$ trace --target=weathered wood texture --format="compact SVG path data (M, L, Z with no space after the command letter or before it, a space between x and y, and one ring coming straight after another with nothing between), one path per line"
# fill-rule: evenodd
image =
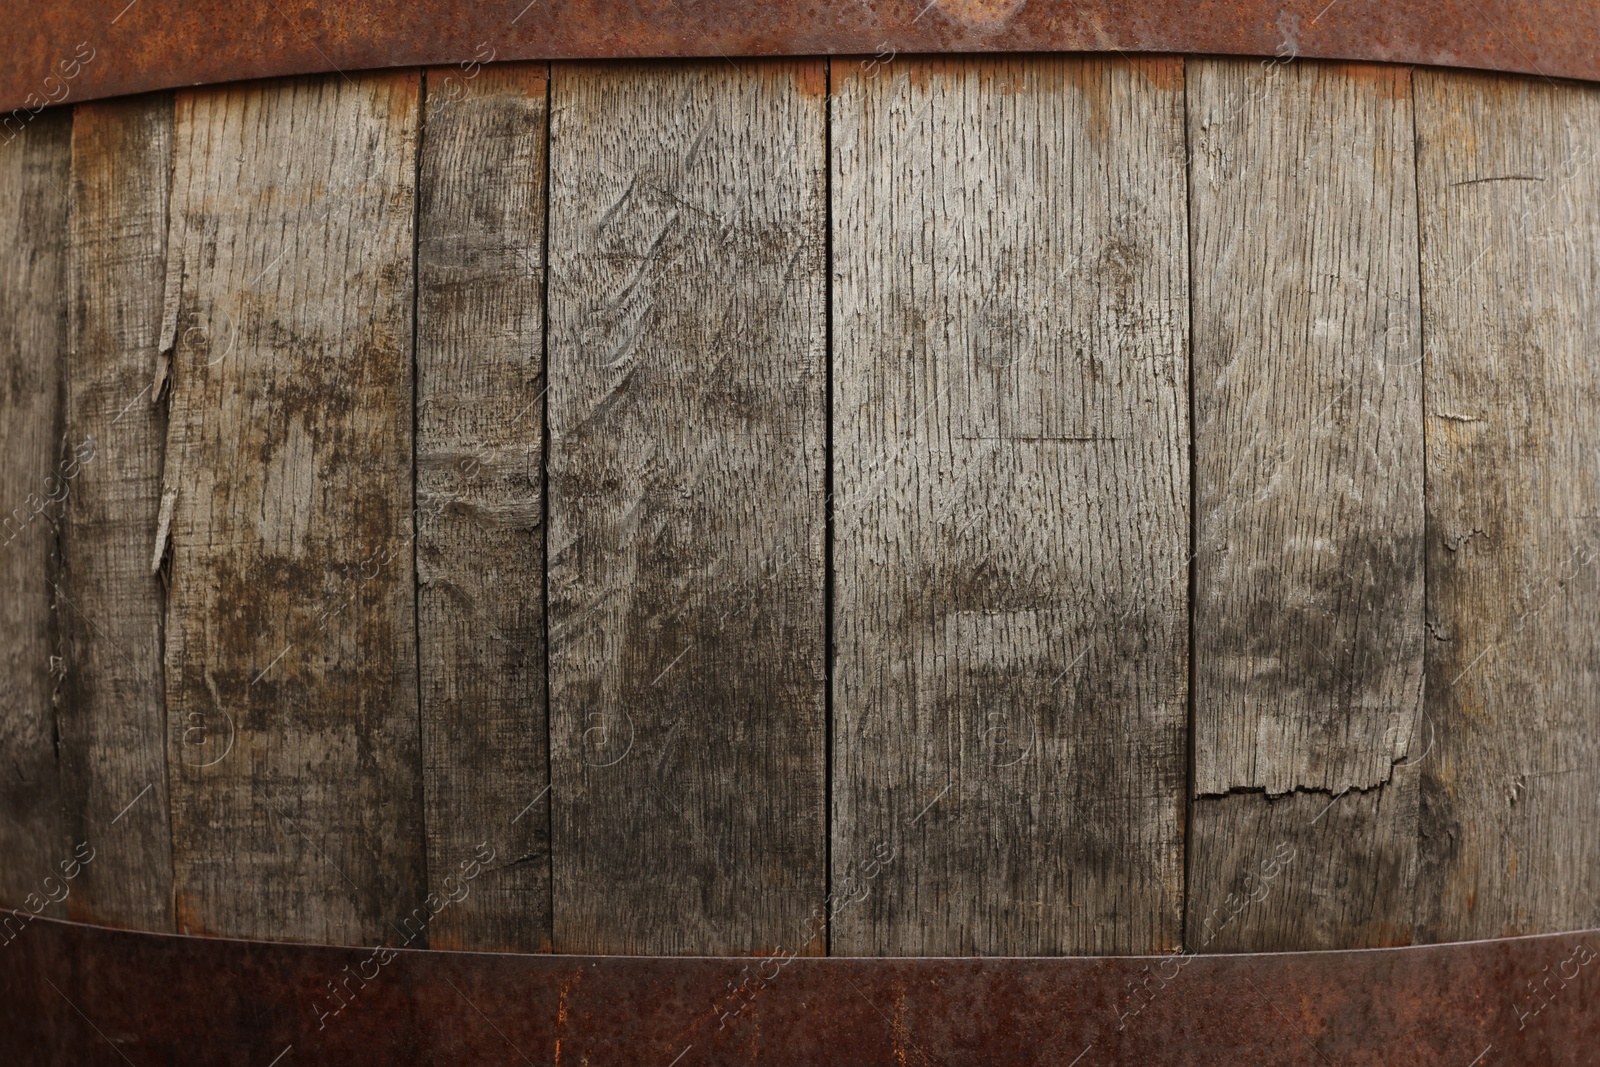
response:
M51 112L39 115L0 148L0 362L0 636L0 754L0 902L36 910L30 896L46 899L42 879L57 874L57 863L72 858L62 819L54 705L57 653L53 608L56 561L56 524L76 466L60 449L61 419L60 372L65 351L65 282L71 114ZM61 917L61 910L52 904L45 913Z
M486 844L495 857L472 883L468 897L446 909L429 930L434 947L535 951L550 947L548 761L545 685L542 493L544 241L547 67L541 64L429 71L419 194L417 392L418 620L428 857L435 870L452 870Z
M413 227L420 71L192 90L177 95L165 342L172 344L174 381L164 491L173 495L167 673L176 906L180 931L346 943L384 939L425 897L414 612L412 444Z
M834 283L834 889L842 895L831 944L841 954L1038 954L1157 951L1178 945L1182 890L1189 508L1182 61L1027 58L837 65L833 119Z
M166 416L158 369L172 144L173 97L160 95L79 107L72 128L71 231L68 277L69 343L66 364L66 447L89 456L72 483L61 537L62 571L57 608L62 634L61 758L65 809L73 841L91 840L97 853L75 886L69 908L75 919L143 929L171 930L173 924L165 698L162 652L164 591L150 564L160 504Z
M1416 874L1419 764L1397 764L1392 782L1378 789L1340 793L1299 792L1274 797L1258 792L1195 801L1189 833L1190 864L1184 945L1191 952L1274 951L1392 946L1411 943Z
M1600 89L1528 80L1418 72L1417 110L1424 305L1426 321L1429 603L1428 712L1439 741L1423 770L1421 878L1418 890L1419 930L1428 940L1454 940L1600 925L1600 687L1600 463Z
M705 953L790 949L818 952L807 919L825 895L824 491L826 426L825 69L821 61L783 62L555 66L552 77L549 334L549 583L555 946L562 951Z
M95 849L60 913L115 925L300 940L598 952L1076 953L1350 947L1600 926L1600 463L1600 88L1448 72L1226 59L884 58L834 61L804 61L556 65L477 66L306 79L194 91L39 114L0 151L0 745L0 904L40 903L78 840Z
M1416 738L1422 703L1424 577L1421 335L1409 69L1195 59L1189 63L1190 225L1194 282L1195 554L1194 810L1189 859L1189 933L1218 949L1298 949L1392 943L1409 929L1415 858L1416 773L1396 774ZM1241 882L1281 839L1298 853L1287 882L1222 929L1201 934L1206 916L1230 913ZM1347 797L1313 825L1313 817L1345 790L1381 790L1409 797Z

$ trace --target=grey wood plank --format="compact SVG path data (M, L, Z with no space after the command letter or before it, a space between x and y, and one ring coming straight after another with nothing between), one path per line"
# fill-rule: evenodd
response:
M177 925L190 933L356 944L393 936L396 920L424 902L423 822L414 626L412 390L413 227L421 71L292 80L182 92L176 97L166 340L172 344L173 387L164 489L170 497L171 580L166 658Z
M62 633L63 680L60 716L64 806L74 840L91 840L98 850L69 901L73 919L137 929L171 931L173 924L163 642L164 590L150 564L159 511L166 430L165 399L157 379L165 272L173 103L170 93L77 107L73 124L66 422L68 447L93 449L72 485L61 536L62 570L57 609Z
M1189 441L1182 61L1048 58L920 60L835 67L833 115L835 580L833 952L847 954L1038 954L1150 952L1177 946L1181 916L1188 626Z
M1428 713L1438 735L1437 757L1424 764L1418 931L1427 940L1453 940L1591 927L1600 922L1600 689L1600 464L1600 361L1600 93L1593 87L1515 78L1418 72L1416 106L1426 332L1429 598Z
M481 844L495 852L464 898L429 926L432 947L534 951L550 948L548 730L545 702L543 506L543 312L547 66L516 64L430 70L419 193L417 390L418 622L429 863L446 867L475 857Z
M1390 942L1410 925L1417 774L1395 775L1416 740L1422 705L1424 571L1421 342L1409 69L1348 64L1264 64L1243 60L1191 60L1189 66L1192 255L1194 264L1195 578L1194 810L1188 900L1190 941L1250 866L1240 849L1268 849L1281 837L1301 852L1292 887L1217 934L1211 950L1345 947ZM1338 857L1360 872L1347 893L1310 874ZM1348 789L1411 792L1410 797L1346 799L1319 825L1309 818ZM1270 825L1272 841L1247 836Z
M554 66L552 75L549 331L549 590L555 948L563 952L707 953L821 949L809 936L808 917L825 895L824 509L825 473L825 71L821 61L717 63Z
M57 864L72 858L62 819L55 713L57 638L53 615L57 525L61 507L81 463L62 453L60 384L65 353L65 282L71 112L54 108L33 118L21 133L0 147L0 320L0 574L0 747L5 763L0 778L0 904L61 917L63 909L48 898L42 879L58 875Z
M1320 792L1297 792L1276 796L1254 791L1196 801L1191 816L1189 890L1186 910L1185 949L1192 952L1279 951L1397 946L1413 942L1412 908L1416 891L1419 785L1423 762L1399 764L1389 784L1366 791L1349 790L1331 796Z

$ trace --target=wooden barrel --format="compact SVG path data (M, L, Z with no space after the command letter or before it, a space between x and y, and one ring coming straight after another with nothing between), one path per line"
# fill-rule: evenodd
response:
M864 58L500 64L339 73L163 92L40 112L0 152L0 495L4 508L0 898L9 906L106 927L298 942L596 954L1089 955L1396 946L1600 927L1600 376L1600 89L1535 77L1303 60L1050 55L931 58L883 54Z

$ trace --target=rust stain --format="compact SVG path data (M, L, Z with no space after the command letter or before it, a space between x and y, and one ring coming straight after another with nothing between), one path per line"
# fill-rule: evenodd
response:
M1301 1025L1309 1037L1316 1039L1326 1032L1327 1026L1321 1015L1317 1010L1315 1002L1310 994L1303 994L1298 998L1300 1021Z
M472 1011L433 1013L417 1026L418 1007L457 999L452 986L493 989L501 1001L530 1007L496 1017L497 1034L531 1063L576 1056L575 1062L693 1064L757 1061L787 1067L839 1061L866 1067L899 1067L922 1062L1025 1064L1040 1062L1040 1049L1065 1050L1063 1064L1094 1034L1095 1056L1084 1063L1164 1063L1180 1048L1186 1062L1210 1064L1284 1062L1284 1016L1239 1010L1251 987L1270 991L1321 1054L1294 1058L1305 1063L1441 1063L1441 1034L1464 1063L1488 1045L1516 1050L1516 1062L1572 1067L1589 1064L1600 1037L1600 1012L1571 1012L1559 1026L1520 1029L1516 1012L1492 1007L1513 1003L1530 976L1571 955L1573 939L1600 935L1594 931L1396 949L1192 956L1184 968L1182 996L1157 997L1143 1006L1136 1025L1115 1031L1106 1022L1105 991L1123 989L1158 961L1153 957L796 960L769 992L758 1026L734 1037L705 1022L686 1035L675 1032L696 1005L709 1002L743 961L727 958L587 957L394 949L381 979L362 988L360 1007L326 1028L304 1006L304 993L368 959L373 950L127 932L40 918L0 956L0 988L18 990L55 985L62 997L0 997L0 1029L16 1062L46 1062L86 1031L70 1002L94 1003L96 1026L140 1050L141 1062L270 1062L292 1043L296 1061L337 1063L454 1062L484 1039L484 1021ZM1572 979L1574 1004L1600 995L1600 967ZM572 1005L580 978L585 988L581 1010ZM552 1008L561 1033L550 1033Z
M804 95L812 97L825 97L827 93L827 72L822 62L804 62L798 66L798 84L800 92Z
M1026 5L1027 0L935 0L935 5L932 9L947 18L978 27L993 28L1008 22Z
M191 0L183 5L136 4L121 12L80 0L11 1L0 24L0 111L23 107L83 41L98 52L69 83L68 103L183 86L291 75L457 64L491 55L497 60L856 55L996 52L1183 53L1311 58L1451 66L1600 81L1600 6L1543 0L1400 0L1382 5L1303 3L1296 0L1154 0L1136 5L1110 0L1080 0L1069 5L1038 0L906 0L826 4L785 0L756 5L740 0L685 0L642 4L634 0L543 0L511 18L497 5L463 5L454 0L353 0L333 6L296 3L246 5L224 0Z
M419 116L422 85L422 71L415 69L389 72L383 79L383 103L386 109L386 117L391 125L403 128L407 125L416 123Z
M428 929L428 943L431 948L445 950L464 950L468 947L459 936L448 930L447 924L440 923Z
M1182 91L1185 86L1185 62L1181 56L1131 56L1129 62L1135 71L1142 74L1155 89L1170 92Z
M819 933L816 937L814 936L796 950L796 957L821 957L826 955L826 946Z
M1490 720L1481 701L1463 695L1459 702L1459 710L1462 717L1486 723ZM1497 645L1490 645L1474 669L1458 679L1458 685L1464 694L1472 692L1471 684L1474 680L1473 675L1483 668L1496 653Z
M905 1012L905 996L904 987L897 989L894 1013L891 1025L893 1052L896 1062L903 1067L908 1063L907 1050L909 1038L904 1020Z
M1445 786L1448 795L1453 801L1456 797L1455 789L1457 776L1455 766L1452 758L1445 754L1441 753L1438 758L1438 766L1436 772L1436 779Z
M180 933L192 936L206 936L206 925L195 910L188 894L182 891L174 892L174 906L177 928Z
M1034 66L1025 59L1007 57L998 59L986 59L968 63L969 67L975 67L981 90L986 93L994 93L1005 95L1024 92L1032 81L1029 75Z
M1341 62L1328 65L1328 70L1345 80L1367 85L1382 99L1395 100L1409 99L1410 93L1410 69L1406 67L1366 62Z
M1128 67L1126 61L1115 57L1066 62L1064 72L1067 83L1076 90L1089 111L1088 131L1095 144L1103 144L1109 135L1112 88L1110 75L1115 69ZM1139 74L1135 71L1132 76L1136 82Z
M553 1067L560 1067L563 1036L566 1032L569 1014L568 999L573 988L581 981L583 973L581 968L573 972L562 984L558 997L554 1042Z
M1370 929L1374 935L1366 939L1371 947L1401 947L1413 944L1413 932L1410 927L1390 922L1379 922L1370 925Z

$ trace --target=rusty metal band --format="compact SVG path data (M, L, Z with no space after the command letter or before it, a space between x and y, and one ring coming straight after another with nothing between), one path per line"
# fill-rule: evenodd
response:
M5 0L6 17L0 19L0 111L175 87L272 76L486 60L1046 51L1205 53L1416 63L1600 80L1600 5L1590 0L1151 0L666 0L348 0L330 4L299 0L41 0Z
M1248 955L975 959L721 958L582 957L292 945L128 932L37 918L0 949L0 1040L8 1064L134 1065L223 1063L281 1067L309 1064L622 1064L680 1067L730 1063L892 1065L946 1063L1104 1065L1441 1065L1447 1067L1593 1064L1600 1053L1600 931L1395 949Z

